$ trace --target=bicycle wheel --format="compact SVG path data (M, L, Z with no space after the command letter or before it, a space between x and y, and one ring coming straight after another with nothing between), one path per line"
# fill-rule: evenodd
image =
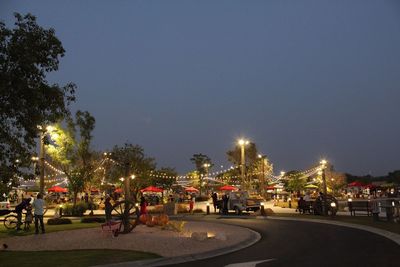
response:
M10 216L6 216L4 222L4 226L8 229L13 229L17 228L17 225L18 221L16 216L14 215L8 215Z

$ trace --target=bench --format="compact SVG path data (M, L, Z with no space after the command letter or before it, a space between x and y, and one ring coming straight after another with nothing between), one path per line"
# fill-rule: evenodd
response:
M371 216L369 215L372 214L372 206L370 202L368 201L349 201L348 204L349 211L351 216L355 216L356 215L356 211L362 211L367 212L367 216Z
M299 213L301 213L305 214L307 212L311 214L313 213L313 209L314 201L303 201L303 203L298 206Z

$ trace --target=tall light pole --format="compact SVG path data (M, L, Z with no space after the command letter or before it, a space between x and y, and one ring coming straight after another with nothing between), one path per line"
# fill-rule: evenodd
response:
M37 128L39 129L40 133L40 143L39 162L39 168L40 172L39 181L39 190L40 194L44 195L44 185L45 167L44 169L45 161L45 146L44 141L46 130L46 128L40 125L38 125Z
M244 189L247 189L246 183L245 170L245 145L248 145L249 143L249 141L248 140L240 139L238 142L241 148L241 177L242 183L241 187Z
M209 191L209 176L208 178L209 172L209 168L211 165L210 163L206 163L202 166L204 166L206 170L206 176L207 180L206 187L206 194L208 197Z
M261 194L263 198L265 195L265 163L266 155L263 155L259 154L258 157L261 160L262 164L262 176L260 180L261 188Z
M324 215L327 215L327 205L326 201L327 191L327 186L326 179L325 170L327 166L327 161L324 159L320 161L320 166L322 177L322 182L323 192L324 196L322 200L322 210Z

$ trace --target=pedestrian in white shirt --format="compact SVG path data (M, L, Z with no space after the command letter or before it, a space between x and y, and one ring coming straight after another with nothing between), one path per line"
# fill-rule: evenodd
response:
M38 197L34 200L32 205L34 210L35 226L35 234L38 234L39 232L38 225L40 222L40 225L42 233L43 234L45 233L44 222L43 223L44 207L45 203L44 201L41 193L40 193L36 196Z

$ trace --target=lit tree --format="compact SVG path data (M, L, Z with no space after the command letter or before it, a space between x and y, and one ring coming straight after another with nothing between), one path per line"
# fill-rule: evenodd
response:
M51 132L50 132L52 143L46 146L47 151L53 160L62 170L66 175L69 182L69 187L73 194L73 204L76 204L77 193L83 191L86 183L90 181L94 174L95 165L92 160L92 151L90 150L90 146L92 138L91 134L95 126L95 119L87 112L77 111L75 117L75 121L69 117L66 120L66 128L63 128L61 124L56 125L55 129Z
M189 160L191 160L194 165L195 163L197 173L199 177L199 189L200 195L202 194L203 182L203 177L207 174L207 170L213 166L212 162L211 164L211 159L206 155L200 153L198 154L194 154L192 158ZM209 164L207 168L205 164Z

